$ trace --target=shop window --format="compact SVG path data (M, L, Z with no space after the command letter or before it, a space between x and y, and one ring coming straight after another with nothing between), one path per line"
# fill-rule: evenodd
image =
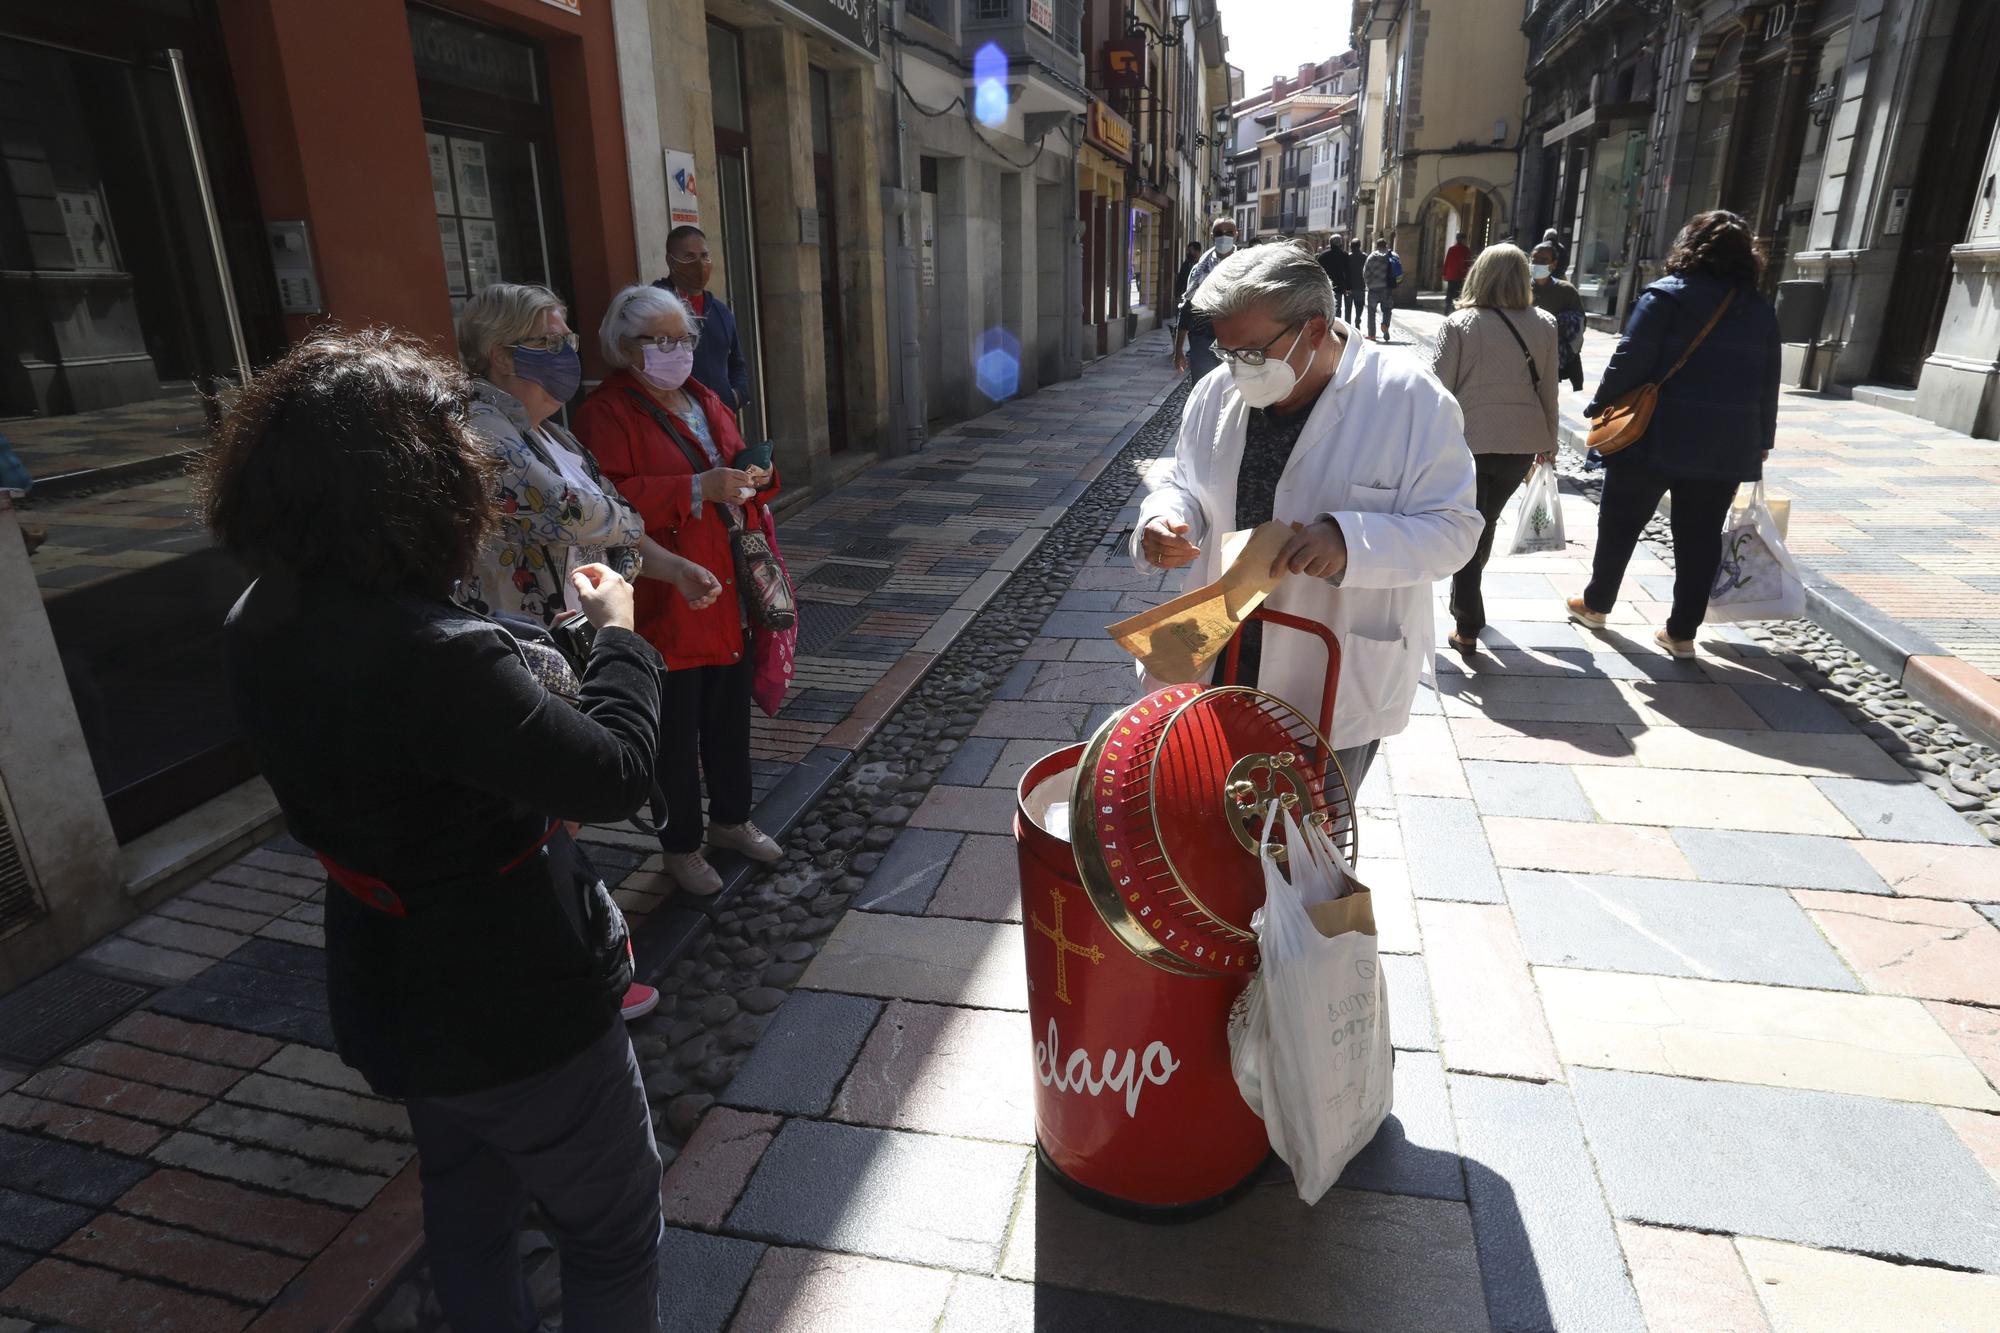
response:
M543 54L530 40L414 5L407 12L422 107L447 288L455 313L471 295L497 282L543 285L572 301L553 132ZM588 323L593 313L571 310L572 320Z

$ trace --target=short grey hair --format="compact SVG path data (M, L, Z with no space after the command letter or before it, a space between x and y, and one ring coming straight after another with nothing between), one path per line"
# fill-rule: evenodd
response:
M486 287L468 299L455 320L455 332L462 362L470 373L484 377L490 372L491 353L499 347L510 346L529 336L544 311L566 312L564 304L552 290L538 285L498 283Z
M1194 312L1212 321L1231 318L1255 307L1290 327L1316 317L1332 322L1335 318L1335 301L1330 279L1315 257L1296 244L1274 244L1236 251L1216 265L1193 297Z
M664 316L677 314L684 320L690 333L698 332L698 322L678 296L668 289L646 285L625 287L612 298L599 329L601 352L606 363L615 368L633 368L639 363L628 353L625 340L639 335L640 331Z

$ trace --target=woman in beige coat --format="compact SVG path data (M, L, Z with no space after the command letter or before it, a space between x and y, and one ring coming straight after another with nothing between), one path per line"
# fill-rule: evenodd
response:
M1455 625L1449 641L1462 654L1474 653L1485 618L1480 578L1493 546L1494 524L1505 505L1526 478L1536 457L1554 458L1558 424L1558 333L1553 317L1533 308L1530 266L1521 249L1503 243L1483 249L1468 275L1458 309L1447 319L1434 346L1430 369L1457 400L1464 416L1466 441L1475 457L1476 503L1484 525L1476 551L1453 578L1451 604Z

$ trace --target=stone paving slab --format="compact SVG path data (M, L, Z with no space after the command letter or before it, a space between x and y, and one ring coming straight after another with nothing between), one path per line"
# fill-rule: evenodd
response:
M1617 1227L1629 1271L1650 1330L1712 1330L1716 1333L1770 1333L1770 1326L1734 1243L1729 1237L1622 1222Z
M1495 1328L1645 1332L1645 1326L1567 1087L1453 1074L1450 1083L1490 1317Z
M1570 1083L1606 1191L1619 1217L1669 1226L1761 1237L2000 1273L2000 1189L1933 1108L1871 1098L1577 1068Z
M1765 886L1510 871L1502 872L1528 961L1539 964L1855 991L1862 988L1816 930L1813 923L1784 890Z
M1941 1333L1983 1333L2000 1323L2000 1277L1910 1266L1857 1255L1836 1253L1783 1242L1742 1237L1735 1244L1778 1333L1794 1333L1837 1328L1883 1331L1920 1328Z
M808 1120L789 1120L767 1150L729 1221L731 1230L775 1242L984 1273L996 1271L1019 1186L1031 1156L1024 1148Z
M1028 1007L1021 927L1011 924L939 918L914 918L855 911L844 917L799 983L802 987L935 1003L1018 1010Z
M1891 892L1887 884L1851 841L1821 836L1704 829L1675 829L1670 835L1699 878L1786 887L1809 887L1884 894Z
M1015 1280L1147 1299L1252 1320L1272 1320L1313 1329L1368 1330L1384 1333L1477 1333L1488 1328L1470 1217L1461 1203L1343 1189L1332 1190L1309 1210L1298 1200L1289 1180L1262 1182L1223 1213L1166 1228L1104 1215L1075 1201L1036 1170L1009 1243L1002 1275Z
M793 1114L823 1114L882 1011L880 1002L859 996L802 989L793 993L776 1013L760 1041L725 1090L721 1100L728 1105Z
M2000 1112L2000 1095L1916 1000L1702 980L1542 967L1534 973L1556 1046L1566 1064L1864 1095Z
M661 1283L658 1311L661 1328L672 1333L723 1333L766 1248L759 1243L668 1226L664 1231L660 1254Z

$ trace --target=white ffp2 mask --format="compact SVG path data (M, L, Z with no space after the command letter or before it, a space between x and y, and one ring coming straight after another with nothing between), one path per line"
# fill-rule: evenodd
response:
M1249 407L1265 408L1284 400L1297 388L1298 376L1287 360L1306 330L1302 326L1282 357L1277 358L1267 357L1263 364L1256 366L1247 365L1240 360L1231 360L1229 364L1232 383Z

